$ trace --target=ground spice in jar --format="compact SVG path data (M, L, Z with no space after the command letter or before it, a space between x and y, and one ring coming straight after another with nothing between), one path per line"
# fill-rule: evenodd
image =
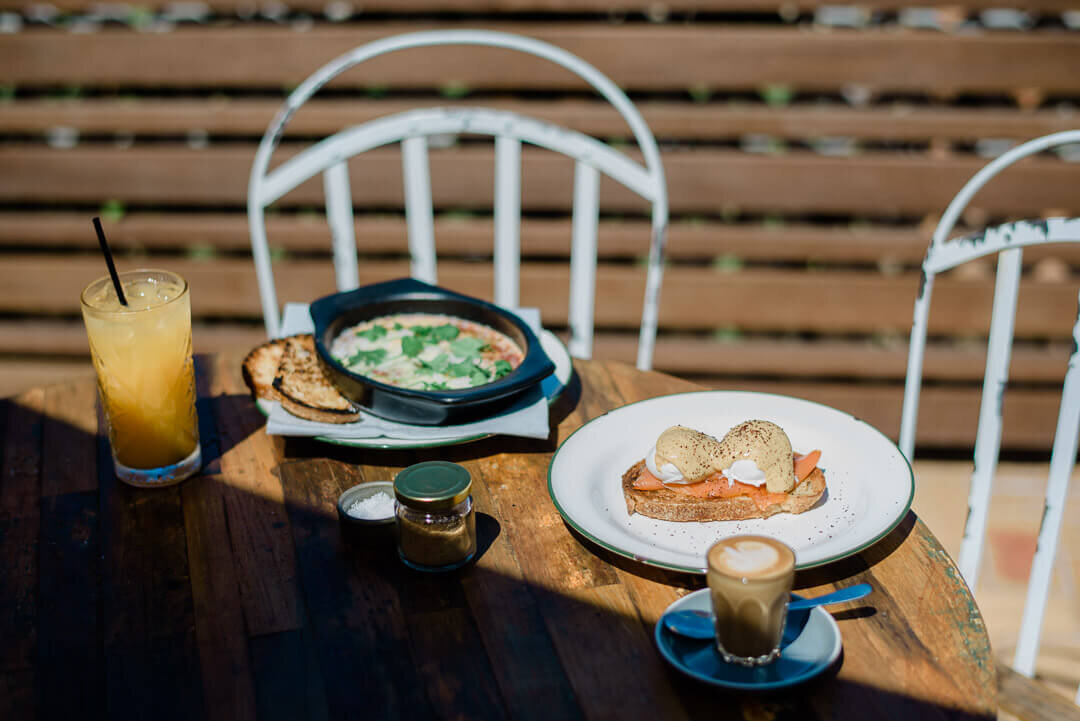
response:
M475 517L471 495L471 478L467 470L460 465L444 461L431 461L413 465L403 470L395 479L394 488L397 505L398 552L403 562L414 569L428 571L445 571L460 567L472 559L476 550Z

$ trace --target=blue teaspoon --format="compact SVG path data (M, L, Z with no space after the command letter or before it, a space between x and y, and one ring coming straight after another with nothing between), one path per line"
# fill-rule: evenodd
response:
M714 637L714 625L713 616L710 611L680 610L665 614L660 621L671 631L682 636L699 639L709 639ZM856 600L862 598L871 592L872 588L869 584L862 583L813 598L795 600L790 602L788 608L789 612L809 609L814 607Z

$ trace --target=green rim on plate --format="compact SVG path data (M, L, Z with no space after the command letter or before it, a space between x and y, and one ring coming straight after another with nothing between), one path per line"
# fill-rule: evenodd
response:
M554 452L548 466L547 481L549 497L566 523L579 533L597 545L616 554L654 567L703 575L706 568L666 562L640 556L601 539L584 527L559 501L555 492L552 471L557 457L578 433L590 425L626 408L655 401L661 398L682 397L706 394L735 393L792 400L821 407L831 412L838 413L871 430L897 451L906 466L909 482L909 491L901 509L883 530L867 540L840 553L810 562L796 562L796 569L800 570L822 566L856 554L875 544L893 531L909 512L914 496L914 475L909 461L891 439L874 426L845 412L815 401L778 394L741 391L704 390L667 394L626 404L587 421L569 435Z

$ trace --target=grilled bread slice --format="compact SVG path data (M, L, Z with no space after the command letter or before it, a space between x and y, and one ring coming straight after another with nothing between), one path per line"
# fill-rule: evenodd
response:
M272 385L277 374L286 345L286 339L278 338L266 342L251 350L244 359L242 365L242 373L245 382L256 398L279 401L282 397Z
M286 337L282 358L272 385L279 394L282 407L293 415L312 421L332 423L349 423L361 417L359 408L341 394L324 374L316 353L313 336L309 333Z
M663 520L687 522L721 521L768 517L780 513L802 513L815 505L825 492L826 486L824 472L817 467L804 479L798 482L790 492L782 494L762 494L761 503L749 495L743 495L715 498L703 498L664 488L653 490L640 490L632 485L646 468L644 458L622 474L622 486L628 512Z

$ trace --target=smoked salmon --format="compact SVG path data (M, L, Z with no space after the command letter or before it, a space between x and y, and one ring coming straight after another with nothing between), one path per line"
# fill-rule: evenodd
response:
M783 493L769 493L765 485L757 486L730 480L718 472L710 475L701 481L689 484L665 483L655 476L647 468L642 467L641 472L631 485L636 489L646 491L663 489L700 498L726 498L744 495L750 497L759 508L763 509L774 503L780 503L787 494ZM799 481L805 480L814 470L821 454L818 449L804 455L797 454L793 457L794 473Z

